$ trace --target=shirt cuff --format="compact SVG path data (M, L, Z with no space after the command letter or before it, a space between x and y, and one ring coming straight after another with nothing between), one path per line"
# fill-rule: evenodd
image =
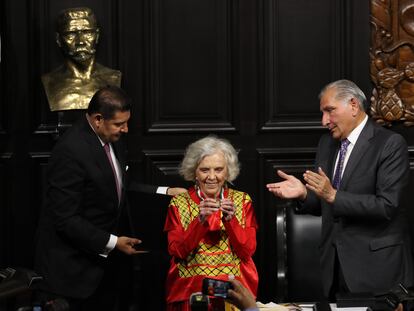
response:
M167 195L167 191L169 187L161 186L160 185L157 189L156 193L159 194Z
M111 251L115 248L117 241L118 237L114 235L111 234L109 240L106 245L105 248L104 252L100 254L99 255L105 258L106 258Z

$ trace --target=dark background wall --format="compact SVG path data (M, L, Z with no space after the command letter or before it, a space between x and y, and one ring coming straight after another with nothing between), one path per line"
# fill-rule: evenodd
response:
M276 180L275 171L279 167L300 176L304 169L311 167L319 136L323 133L317 96L321 87L332 80L347 78L355 81L370 98L371 88L369 73L369 0L71 0L1 0L0 5L0 26L2 47L0 100L0 267L13 266L32 267L34 234L44 191L45 170L51 150L57 138L81 112L50 112L40 80L40 75L62 64L62 57L54 41L54 22L59 11L67 7L88 6L94 10L102 30L97 55L98 63L123 71L122 86L134 99L133 113L129 125L129 162L131 177L148 183L187 186L176 173L185 147L191 142L210 133L228 138L238 150L242 166L241 174L235 183L235 188L248 192L253 198L260 228L257 237L258 247L254 258L260 274L259 301L273 301L314 299L318 294L318 284L300 293L294 288L308 280L285 265L290 261L311 271L318 277L317 259L303 262L288 244L295 236L287 231L295 222L318 225L319 219L308 216L293 217L289 207L291 203L278 200L266 193L265 183ZM162 230L169 198L130 194L136 232L152 252L136 258L136 295L139 305L145 307L150 299L155 309L162 309L164 290L163 286L168 260L165 236ZM410 158L412 162L414 143L412 130L397 125L394 130L401 132L409 143ZM309 235L308 254L316 254L317 235Z

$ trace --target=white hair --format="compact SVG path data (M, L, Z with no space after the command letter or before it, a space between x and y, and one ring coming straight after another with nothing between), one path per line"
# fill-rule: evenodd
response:
M334 88L336 92L335 100L344 101L350 100L351 98L355 98L358 102L361 110L365 112L366 101L366 97L362 90L353 82L348 80L338 80L328 84L321 91L319 95L319 99L321 99L327 90Z
M240 166L236 150L233 147L228 140L211 135L193 142L187 148L179 170L180 174L188 181L195 181L196 174L196 170L201 161L206 157L221 152L224 156L226 163L228 175L227 181L231 182L236 179L240 171Z

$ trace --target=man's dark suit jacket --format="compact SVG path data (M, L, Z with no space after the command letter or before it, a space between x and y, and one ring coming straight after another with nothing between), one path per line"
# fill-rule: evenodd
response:
M353 149L343 174L342 180L333 205L319 199L310 190L304 203L298 206L300 213L322 214L322 227L320 247L321 256L322 278L325 293L327 297L333 280L335 253L335 245L346 283L351 292L364 292L379 293L388 291L400 282L407 286L413 285L413 270L409 237L404 217L404 212L400 206L402 194L408 184L409 172L408 152L406 143L403 136L378 126L368 119ZM331 179L340 143L329 135L325 135L320 138L316 159L316 168L320 166Z
M130 234L129 218L124 187L120 204L117 195L114 175L106 154L97 136L84 117L63 135L54 148L48 167L46 201L40 219L37 235L37 242L35 262L35 269L45 280L41 289L66 297L85 298L91 295L100 283L109 260L114 256L120 255L115 248L106 259L100 256L103 252L111 234L122 235ZM120 165L125 187L125 176L126 162L124 149L120 141L112 145Z

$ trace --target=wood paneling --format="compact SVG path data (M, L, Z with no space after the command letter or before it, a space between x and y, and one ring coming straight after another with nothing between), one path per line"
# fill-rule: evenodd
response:
M139 302L138 305L143 310L152 309L161 310L165 309L165 281L170 262L170 257L167 250L167 240L166 235L163 230L170 198L166 196L131 193L129 195L131 207L132 221L136 234L143 242L143 247L150 250L150 253L137 258L135 265L138 269L137 278L140 284L136 284L137 288L136 293ZM181 179L178 173L178 167L183 154L183 150L143 150L143 162L144 170L140 170L145 173L145 180L153 184L162 185L172 185L180 183ZM132 174L137 170L138 163L131 162L130 169ZM149 299L146 297L152 297L155 299Z
M265 24L264 35L264 69L263 73L265 110L264 109L262 130L298 129L311 129L315 127L320 127L318 103L317 97L319 88L338 75L340 66L342 61L338 52L339 48L335 38L343 38L344 29L337 27L336 22L341 15L341 11L335 5L337 1L280 1L265 1L264 12L264 20ZM314 14L308 14L304 12L314 12ZM326 38L326 40L318 40L318 38ZM324 21L315 23L315 20Z
M217 134L230 140L239 152L242 168L234 187L252 195L259 225L257 250L254 257L260 276L259 301L286 300L293 297L291 290L296 281L286 264L291 256L288 246L289 222L289 202L283 202L270 195L265 188L265 183L277 180L275 169L282 168L300 177L303 170L312 166L315 149L321 132L319 106L317 96L321 87L332 80L346 78L356 81L369 96L371 89L369 74L369 1L351 0L136 0L41 0L37 1L5 0L0 2L0 28L2 39L2 53L0 85L0 154L7 155L0 163L0 264L31 266L33 249L16 247L33 238L38 215L43 200L46 164L55 141L84 111L50 112L39 77L64 61L55 43L54 23L59 10L70 7L87 6L94 10L101 28L101 38L97 51L98 63L122 71L122 86L134 100L128 135L128 155L131 179L154 184L188 186L176 172L187 144L210 133ZM142 309L149 308L148 301L160 303L155 309L164 309L164 281L169 258L163 228L169 198L160 196L147 197L131 194L132 218L136 232L153 251L147 256L136 259L135 297ZM411 129L397 129L408 139L411 155L414 144Z
M5 66L1 64L1 58L3 58L3 63L4 61L4 43L5 38L3 32L3 28L4 30L6 23L6 19L1 17L0 22L0 102L4 102L6 98L5 92L6 90L5 86L3 81L5 81L4 78ZM6 105L0 105L0 136L5 133L4 132L4 127L5 113ZM0 12L3 11L4 2L0 2ZM2 49L1 44L3 44L3 52Z
M164 132L235 131L233 121L236 105L232 98L232 84L233 80L232 71L232 40L237 29L232 27L233 23L231 19L233 15L231 1L227 0L154 0L149 2L149 12L152 18L149 27L148 40L146 44L149 48L148 60L149 68L147 79L148 98L146 98L146 105L147 131L152 132Z
M289 260L288 255L286 213L286 208L292 208L291 202L281 200L276 198L267 191L265 187L265 183L280 181L281 179L275 175L278 169L282 170L288 174L291 174L302 180L302 174L304 170L313 168L313 161L315 154L315 148L267 148L265 149L258 149L259 159L259 168L261 185L260 190L260 201L262 202L257 209L258 218L261 225L258 236L258 245L257 262L260 269L265 269L260 271L261 280L260 287L261 291L266 291L269 284L272 284L271 292L278 294L272 298L279 301L287 301L289 297L292 293L288 292L290 278L289 274L288 265ZM274 245L273 249L269 249L268 245ZM266 219L271 219L274 221L266 221ZM274 281L276 277L276 284Z
M11 178L10 161L12 154L2 153L0 156L0 219L3 220L0 227L0 238L2 242L0 245L0 254L2 254L0 257L0 265L5 265L11 257L11 248L12 238L11 233L10 222L5 220L11 220L11 210L12 206L11 201L11 184L8 182Z
M363 37L368 41L368 32L361 32L356 37L352 21L362 13L351 10L355 7L356 1L325 0L321 1L272 1L264 1L263 14L264 27L263 34L263 70L262 74L263 90L262 94L265 107L261 116L261 130L266 131L291 130L309 130L321 128L318 95L321 87L331 81L348 76L351 79L360 80L359 73L367 73L368 67L362 68L355 74L354 69L354 61L360 61L352 59L356 53L358 58L368 59L367 45L355 45L353 38ZM368 10L367 3L363 2L357 5L360 10L367 14ZM365 82L361 87L366 88Z

